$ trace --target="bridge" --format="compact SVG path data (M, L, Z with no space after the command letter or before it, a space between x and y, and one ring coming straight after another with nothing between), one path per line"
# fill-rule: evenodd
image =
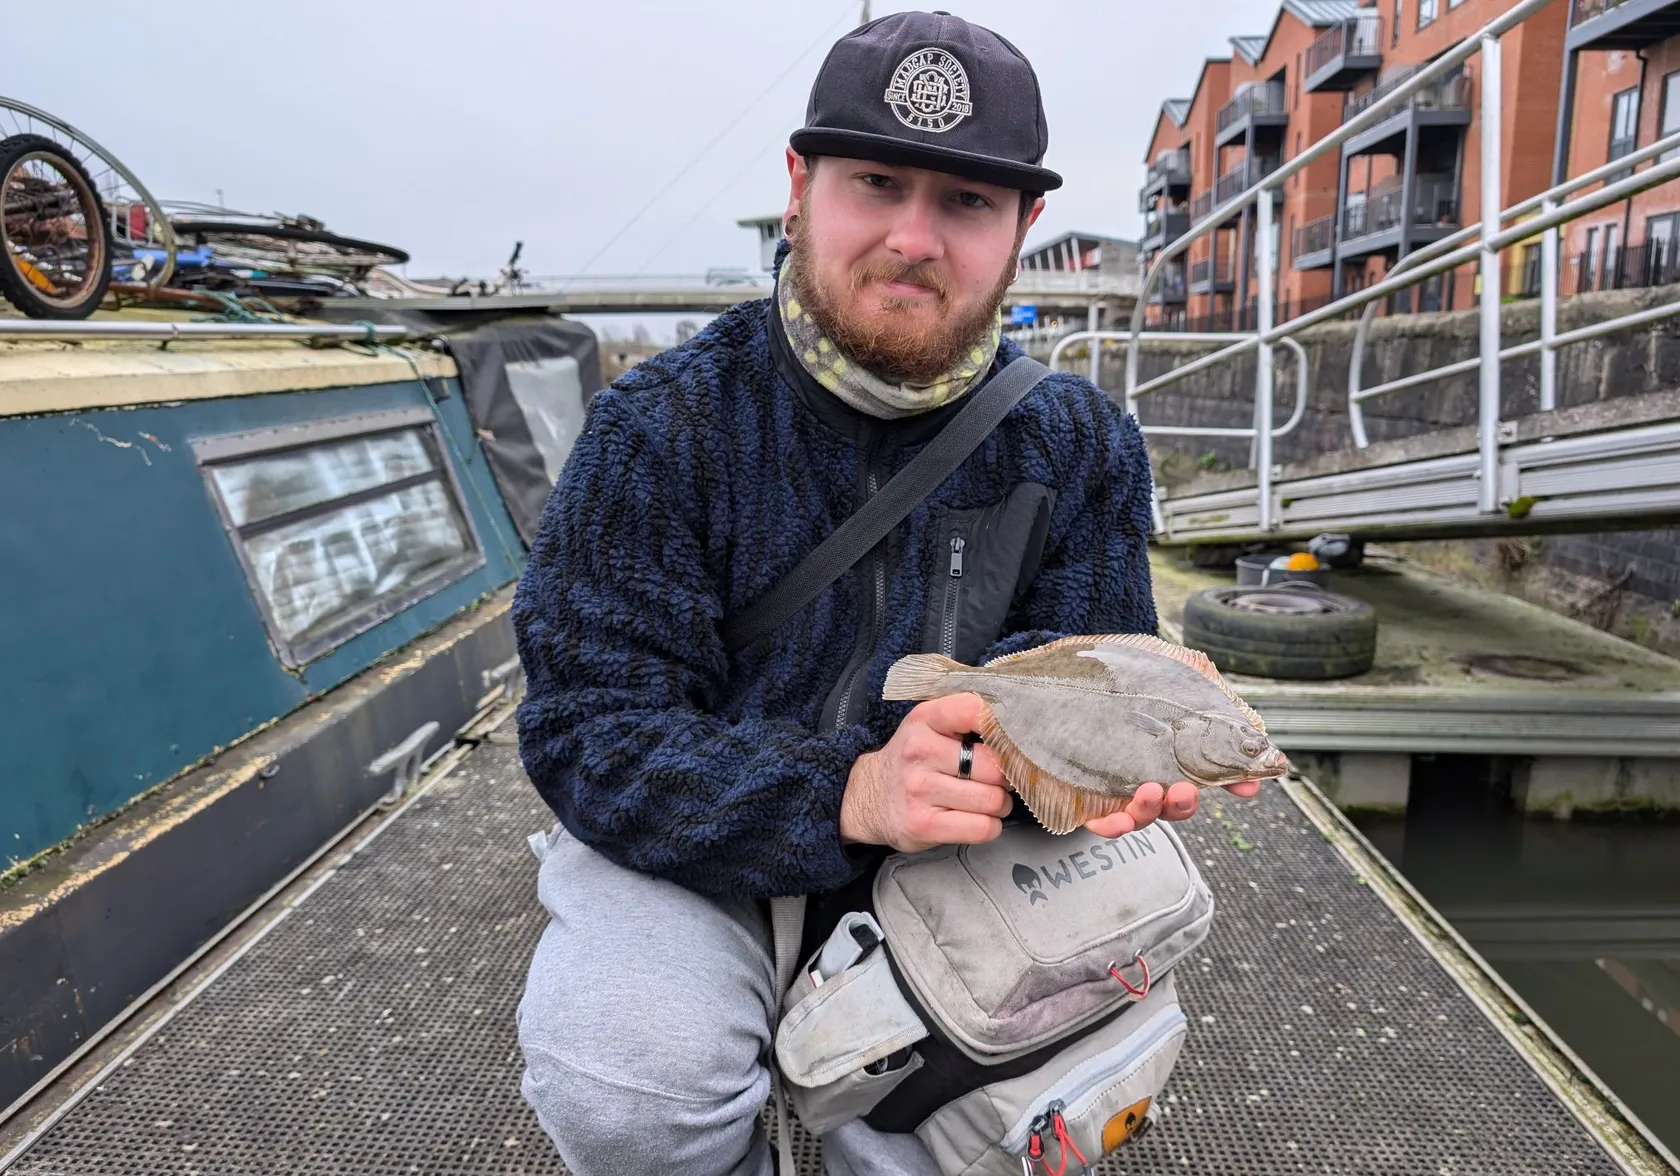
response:
M512 287L481 294L468 288L452 294L446 285L430 289L422 283L404 282L401 294L390 297L334 298L321 309L333 311L411 310L429 312L467 312L487 310L527 309L576 314L609 314L671 312L717 313L743 301L767 297L774 291L769 275L728 274L724 276L686 275L646 276L558 276L523 279ZM1016 303L1083 311L1096 305L1114 314L1131 311L1141 285L1138 275L1079 271L1023 271L1009 289L1009 299Z

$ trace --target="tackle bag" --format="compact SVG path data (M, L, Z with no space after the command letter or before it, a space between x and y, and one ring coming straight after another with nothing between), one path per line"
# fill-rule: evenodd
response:
M1083 830L1058 837L1024 821L1010 824L994 841L890 856L878 870L871 893L873 911L850 912L797 972L782 1001L773 1053L791 1104L807 1129L819 1135L860 1116L882 1131L915 1131L947 1174L1018 1176L1041 1159L1047 1172L1089 1163L1149 1128L1159 1094L1187 1035L1186 1019L1176 1000L1173 966L1205 938L1213 915L1212 897L1176 833L1161 823L1111 840Z

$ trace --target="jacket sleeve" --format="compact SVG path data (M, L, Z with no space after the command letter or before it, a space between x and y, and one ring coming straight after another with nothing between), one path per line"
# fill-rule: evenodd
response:
M813 893L843 885L860 870L867 853L839 843L839 803L854 759L870 748L868 730L857 725L822 737L795 723L749 719L731 722L715 713L726 692L727 658L715 628L724 606L706 571L699 525L688 513L693 490L677 475L617 392L600 394L546 508L514 599L513 620L529 689L517 712L521 752L529 776L567 831L617 864L708 894L759 897Z
M1057 512L1067 511L1067 520L1053 519L1052 537L1031 587L1013 611L1005 634L983 655L985 660L1030 648L1061 636L1107 633L1158 633L1147 545L1152 531L1152 478L1147 450L1136 421L1099 391L1086 399L1090 412L1076 414L1069 449L1094 453L1079 486L1064 487L1058 497Z

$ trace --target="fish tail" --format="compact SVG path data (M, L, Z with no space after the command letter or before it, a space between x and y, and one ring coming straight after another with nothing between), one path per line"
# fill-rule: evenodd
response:
M925 700L942 696L944 680L947 676L970 668L950 658L937 654L917 654L901 658L890 667L885 679L882 696L886 700Z

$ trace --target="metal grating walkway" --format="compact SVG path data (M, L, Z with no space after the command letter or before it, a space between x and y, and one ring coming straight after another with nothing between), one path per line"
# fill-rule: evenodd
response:
M564 1172L520 1096L513 1014L541 922L525 835L549 821L511 746L485 744L395 820L46 1135L11 1170L18 1176L311 1173L535 1174ZM1281 789L1270 787L1256 803L1225 801L1185 829L1222 906L1207 949L1181 969L1182 996L1194 1027L1159 1129L1097 1170L1106 1173L1202 1173L1611 1174L1620 1170L1369 888L1363 886Z

